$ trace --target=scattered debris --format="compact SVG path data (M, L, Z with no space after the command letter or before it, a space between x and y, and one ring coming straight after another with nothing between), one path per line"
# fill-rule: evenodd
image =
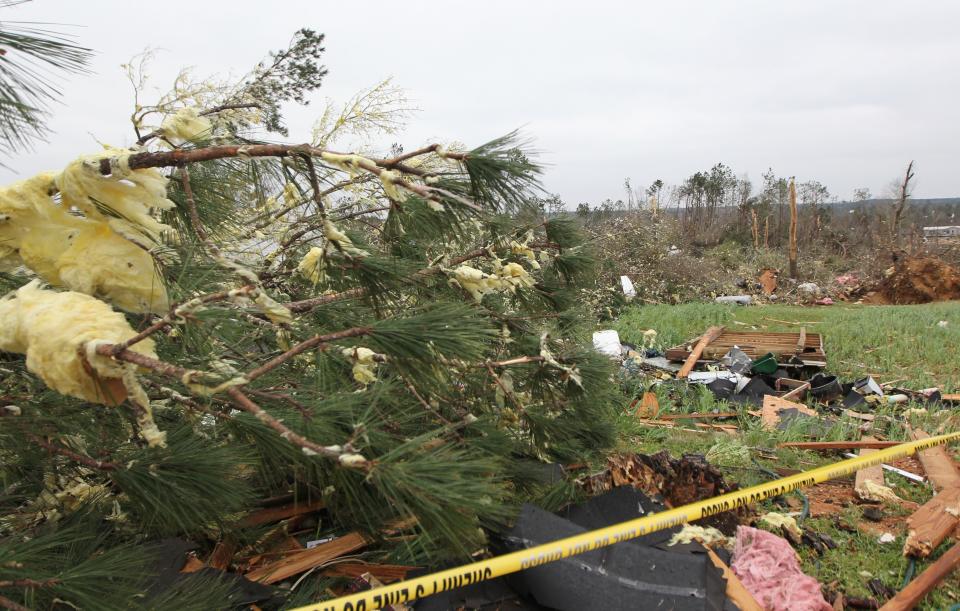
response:
M826 359L820 334L812 333L777 333L732 331L728 330L722 333L703 350L703 358L709 360L718 360L736 345L753 360L767 353L775 354L781 366L795 368L799 366L818 367L826 367ZM668 359L675 361L685 361L691 354L691 346L696 340L666 350L665 355Z
M883 544L891 543L896 540L896 536L891 533L883 533L878 539L878 543Z
M697 342L685 359L680 371L676 374L678 379L682 379L687 377L694 367L706 348L723 333L724 329L722 326L715 326L707 329Z

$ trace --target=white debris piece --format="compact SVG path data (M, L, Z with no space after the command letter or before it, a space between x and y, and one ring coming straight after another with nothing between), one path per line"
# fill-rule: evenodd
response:
M622 349L619 336L617 330L605 330L593 332L593 344L595 349L606 356L613 358L620 358L622 355Z
M733 296L720 296L715 298L715 302L720 303L730 303L742 305L749 305L752 301L751 296L747 295L735 295Z
M623 292L628 301L629 301L636 297L637 294L634 286L632 282L628 276L622 275L620 278L620 280Z

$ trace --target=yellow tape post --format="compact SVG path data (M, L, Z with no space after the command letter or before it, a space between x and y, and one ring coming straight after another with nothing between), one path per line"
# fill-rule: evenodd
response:
M293 611L369 611L393 604L407 603L430 595L553 562L720 513L749 505L802 488L852 474L862 468L901 458L928 448L960 440L960 431L898 445L875 452L687 505L518 551L351 595L298 608Z

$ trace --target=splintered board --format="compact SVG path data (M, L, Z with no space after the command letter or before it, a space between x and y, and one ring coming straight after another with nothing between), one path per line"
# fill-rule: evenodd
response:
M726 330L704 348L700 361L709 361L718 360L730 350L733 346L737 346L753 360L768 353L773 353L782 364L796 355L807 366L826 367L826 361L821 334L809 333L803 327L798 333L749 332ZM670 348L664 354L670 361L685 361L700 338L696 337L681 345Z

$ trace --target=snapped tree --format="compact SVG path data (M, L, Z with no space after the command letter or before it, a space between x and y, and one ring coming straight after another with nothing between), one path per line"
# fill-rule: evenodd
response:
M243 519L266 499L289 498L326 507L317 535L358 530L370 541L370 560L426 565L473 553L485 543L482 528L506 520L517 501L535 496L547 504L569 488L543 482L541 463L582 460L611 445L615 434L610 363L586 346L576 288L593 263L574 220L537 206L539 168L516 133L470 149L434 144L410 150L339 152L336 144L345 135L395 132L404 111L402 97L386 82L323 114L310 140L300 145L270 142L269 135L283 132L282 103L304 103L323 80L322 35L301 29L286 49L276 52L234 84L179 75L172 92L152 104L142 99L141 64L126 66L139 95L132 119L138 144L81 156L59 171L40 174L0 189L0 281L6 294L0 302L0 608L49 608L57 601L80 608L210 608L224 606L225 585L209 575L168 590L157 589L151 543L166 537L190 538L205 552L227 541L243 559L263 551L270 540ZM328 582L314 574L291 595L303 602L317 598ZM383 534L400 523L406 535L386 542Z

